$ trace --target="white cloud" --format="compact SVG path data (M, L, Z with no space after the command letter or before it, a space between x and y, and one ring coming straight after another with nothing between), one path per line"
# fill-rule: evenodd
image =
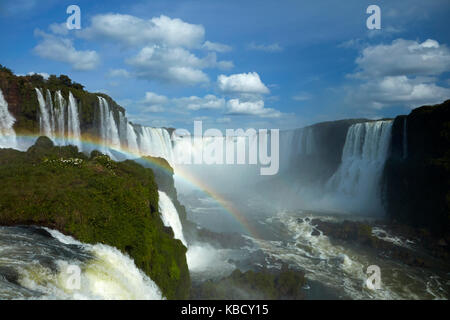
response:
M223 61L217 61L216 53L211 53L203 58L199 58L187 50L179 47L175 48L156 46L143 48L137 55L125 61L135 68L137 76L143 78L150 80L158 80L175 83L191 85L200 83L209 82L209 78L202 70L206 68L225 68L233 66L231 62Z
M247 47L248 50L262 51L269 52L279 52L283 51L283 49L278 43L268 44L269 45L263 44L258 44L251 42Z
M436 75L450 70L450 50L444 45L440 45L437 41L429 39L421 43L414 41L398 39L387 45L382 44L368 47L363 50L361 56L355 60L360 70L352 76L363 78L387 76L410 75Z
M227 102L227 113L231 115L253 115L266 118L277 118L281 116L281 112L277 110L270 108L264 108L264 100L250 101L241 101L238 99L232 99Z
M163 95L159 95L155 93L151 92L146 92L143 102L144 103L152 105L161 104L165 104L168 100L168 98L167 97Z
M207 41L201 46L207 50L219 52L227 52L232 50L232 47L228 45L223 44L214 42Z
M402 106L412 108L427 104L434 104L442 102L450 97L450 89L437 85L438 76L445 72L450 71L450 50L444 45L440 45L437 41L430 39L423 42L398 39L389 44L381 44L367 47L362 50L361 54L355 61L359 68L357 72L349 76L361 80L361 83L347 90L347 99L349 103L363 107L379 109L391 106Z
M100 61L100 59L96 51L87 50L83 51L75 50L72 40L53 36L37 30L36 34L43 38L33 50L38 55L43 58L62 62L70 64L74 70L84 71L91 70L97 67Z
M67 27L66 23L54 23L49 26L50 31L55 34L60 35L68 35L69 31Z
M205 109L222 109L225 105L225 99L216 97L215 95L209 94L203 97L203 98L195 96L179 98L173 99L174 103L181 107L187 108L189 110L193 110L193 111Z
M127 70L123 69L112 69L108 72L107 76L110 77L118 77L129 78L131 75Z
M355 103L366 103L370 108L380 109L387 106L398 105L404 105L412 108L427 104L436 104L442 102L450 97L450 89L437 86L434 82L420 81L424 79L411 79L404 75L402 76L388 76L378 80L372 80L365 83L358 87L358 89L351 92L349 99Z
M110 40L129 46L139 46L139 47L157 44L162 44L173 47L182 47L189 48L200 47L204 38L205 31L203 26L187 23L178 18L173 19L163 15L147 20L130 15L110 13L97 15L92 18L90 26L80 31L79 36L89 39Z
M248 73L234 74L229 76L219 75L217 79L218 86L221 91L225 93L250 94L266 94L270 92L266 85L262 82L257 72L250 72Z

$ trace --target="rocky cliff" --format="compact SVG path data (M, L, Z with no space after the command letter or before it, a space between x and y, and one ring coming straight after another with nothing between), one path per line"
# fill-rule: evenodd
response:
M412 111L409 115L396 117L393 124L390 156L386 162L384 174L384 201L388 217L399 222L407 223L417 227L423 227L442 235L450 233L450 99L441 104L433 106L423 106Z

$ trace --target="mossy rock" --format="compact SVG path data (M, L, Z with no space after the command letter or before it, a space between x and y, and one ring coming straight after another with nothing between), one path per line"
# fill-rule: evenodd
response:
M8 149L0 149L0 179L2 183L0 190L0 225L38 225L56 229L86 243L101 243L116 247L133 258L137 266L153 279L167 299L183 299L189 297L190 279L186 259L186 249L180 241L173 238L173 234L166 231L158 211L158 189L151 169L145 168L133 161L115 162L103 155L97 154L90 159L73 146L55 147L48 138L39 138L36 144L24 152Z

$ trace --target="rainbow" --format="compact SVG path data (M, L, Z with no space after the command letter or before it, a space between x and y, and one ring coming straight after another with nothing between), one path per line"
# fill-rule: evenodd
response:
M252 226L244 215L228 200L227 200L205 182L193 176L191 173L184 169L175 165L174 169L176 177L185 183L201 191L202 193L211 198L226 212L231 215L246 232L253 238L257 239L261 238L257 230ZM102 138L85 134L82 134L81 139L74 139L69 136L59 137L55 134L52 140L58 142L58 140L62 141L64 139L66 145L72 144L76 145L81 143L86 149L102 151L106 147L124 154L126 158L133 159L141 158L143 160L153 165L170 174L173 173L154 159L146 158L135 150L131 150L127 147L123 147L122 145L120 149L111 148ZM42 135L30 134L19 134L15 137L28 140L30 147L34 142L35 140Z

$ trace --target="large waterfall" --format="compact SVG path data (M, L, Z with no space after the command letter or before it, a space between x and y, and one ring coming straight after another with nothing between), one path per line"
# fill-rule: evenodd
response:
M182 229L182 225L177 211L174 205L171 200L167 195L167 194L161 191L158 191L159 195L159 208L161 215L162 220L165 226L171 227L174 233L174 238L181 240L184 245L187 246L187 243L184 237Z
M15 118L11 114L8 109L8 104L4 98L2 90L0 88L0 148L16 148L16 135L13 126L15 122Z
M126 117L123 111L114 112L106 98L98 96L99 107L98 111L98 127L94 129L100 141L100 151L118 160L117 155L122 154L121 158L135 158L141 156L148 156L161 157L173 164L174 158L171 137L167 130L163 128L155 128L132 124ZM70 91L67 102L60 91L56 91L54 95L47 89L44 94L43 89L35 88L39 109L39 116L40 134L48 136L58 145L74 144L81 150L90 151L96 146L84 145L83 141L79 112L79 106L76 99ZM2 130L6 130L6 116L2 116ZM2 99L2 111L7 103ZM2 134L1 139L5 139L6 134ZM2 142L1 146L11 145Z
M280 131L280 171L285 171L291 169L291 166L295 164L299 156L306 156L313 155L317 150L317 142L315 136L313 127L306 127L293 130Z
M392 121L375 121L355 124L350 127L348 131L343 151L341 164L336 172L330 179L327 184L327 189L335 194L341 200L341 204L349 211L367 210L371 213L378 213L383 212L381 201L381 178L386 159L388 155L391 138Z

